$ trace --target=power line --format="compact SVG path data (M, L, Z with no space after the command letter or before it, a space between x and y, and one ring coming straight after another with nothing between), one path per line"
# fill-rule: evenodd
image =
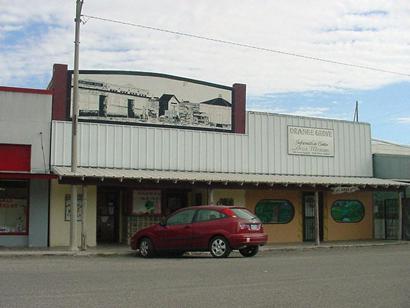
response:
M140 28L150 30L172 34L219 43L240 47L284 55L306 59L316 61L339 65L362 69L398 75L403 76L410 77L410 73L406 73L388 70L375 67L344 62L328 59L317 57L310 56L297 53L289 52L247 44L230 41L219 39L176 31L149 26L134 23L111 19L88 15L81 15L84 17L97 20L131 26Z

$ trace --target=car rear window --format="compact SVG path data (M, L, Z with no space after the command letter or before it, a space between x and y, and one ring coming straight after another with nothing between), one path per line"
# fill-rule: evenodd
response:
M238 217L249 220L259 220L256 215L253 214L249 211L245 209L235 208L231 208L231 209Z

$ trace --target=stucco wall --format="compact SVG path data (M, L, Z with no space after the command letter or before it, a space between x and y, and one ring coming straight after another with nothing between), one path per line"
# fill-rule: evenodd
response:
M62 185L58 184L57 180L53 180L51 184L50 209L50 247L59 246L69 246L70 226L70 222L65 220L65 195L71 193L71 185ZM96 246L96 204L97 192L96 186L88 186L87 224L87 246ZM81 223L79 220L78 225L78 243L80 246L81 232ZM81 193L81 187L78 187L78 192Z
M348 194L333 194L328 192L324 194L324 239L329 241L338 240L358 240L373 239L373 219L372 192L359 192ZM337 200L356 200L361 201L365 209L365 214L363 220L357 223L341 223L335 222L331 215L331 210L332 204Z
M284 199L289 201L294 205L295 215L291 222L284 224L264 224L264 229L268 236L268 243L278 243L301 242L303 239L301 204L302 197L302 193L299 191L271 190L247 190L245 195L246 207L255 213L255 207L258 202L263 199Z

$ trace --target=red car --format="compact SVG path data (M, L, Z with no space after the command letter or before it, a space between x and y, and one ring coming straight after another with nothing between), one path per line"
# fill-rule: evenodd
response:
M187 251L210 251L213 257L221 258L229 255L231 251L237 249L244 257L251 257L257 254L259 247L266 244L267 240L267 236L264 232L261 222L256 216L244 208L240 207L207 205L209 206L199 206L189 207L178 210L160 223L141 230L135 233L131 238L131 248L138 251L142 257L149 257L154 256L156 252L166 251L181 255Z

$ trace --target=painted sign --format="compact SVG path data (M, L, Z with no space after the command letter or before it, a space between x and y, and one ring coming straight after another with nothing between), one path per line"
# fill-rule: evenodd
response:
M232 88L224 86L172 76L160 74L136 72L118 72L86 71L79 74L79 118L97 121L104 121L137 124L141 124L227 130L232 130Z
M70 221L71 219L71 196L70 194L66 194L65 197L65 221ZM82 194L78 194L77 197L77 221L82 221L82 214L83 210L82 201Z
M161 215L161 190L133 190L133 214L138 215L145 215L149 214L156 215Z
M359 188L356 186L336 186L331 188L333 194L354 193L353 192L359 191Z
M295 155L325 156L334 157L334 131L331 129L318 128L302 127L292 126L288 126L288 154Z

